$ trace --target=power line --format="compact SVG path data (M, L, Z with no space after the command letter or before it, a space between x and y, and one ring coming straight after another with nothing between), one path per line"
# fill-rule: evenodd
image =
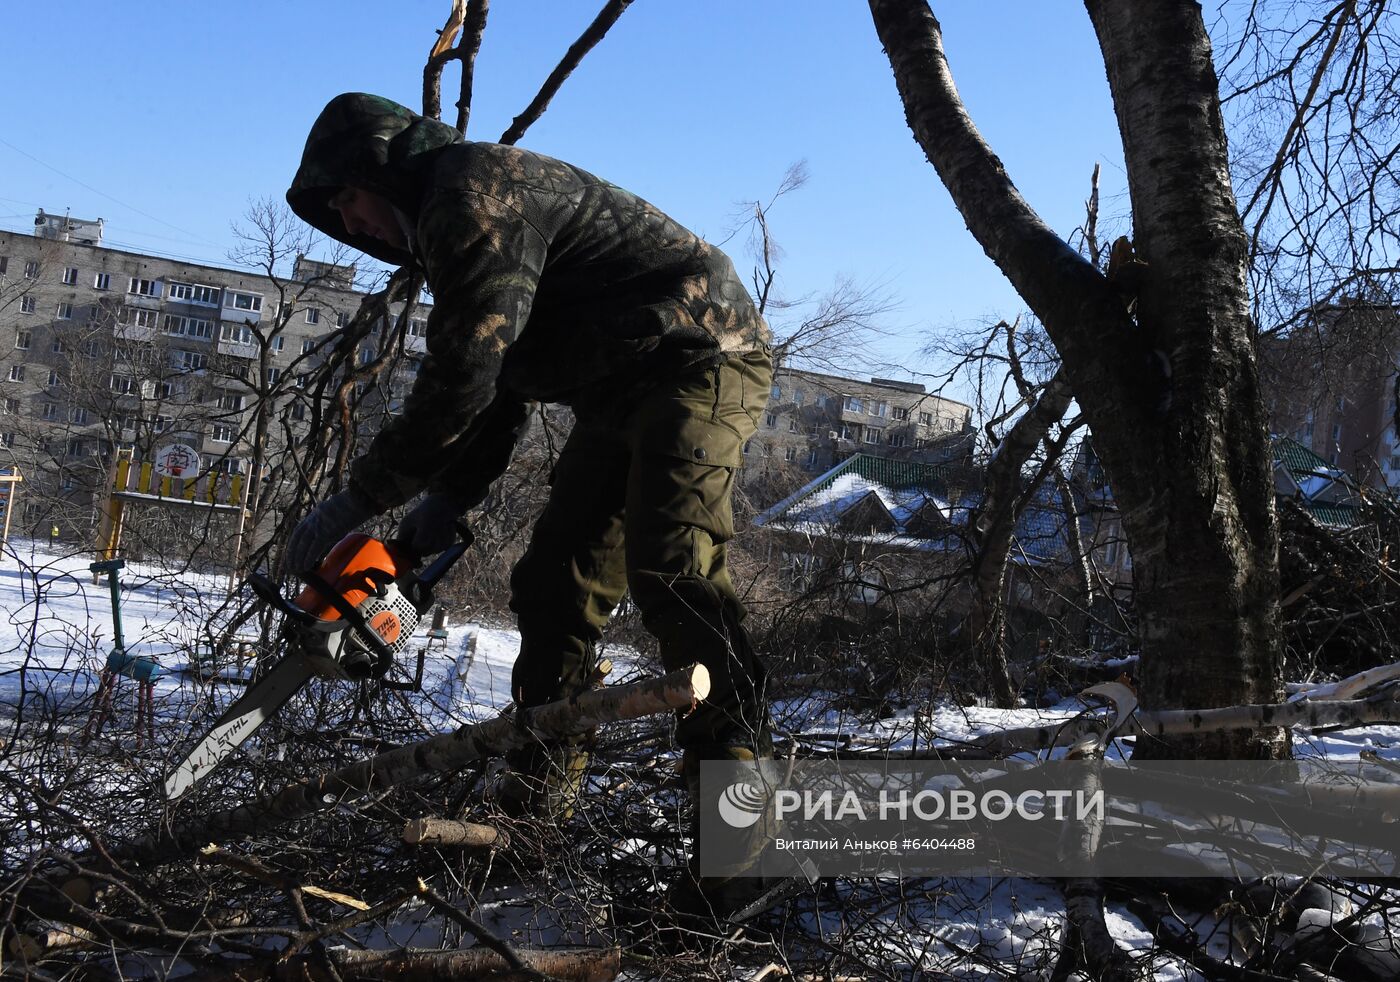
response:
M203 239L198 235L126 203L64 172L0 137L0 145L5 146L51 171L89 191L137 214L182 233L204 244L217 247L216 244Z

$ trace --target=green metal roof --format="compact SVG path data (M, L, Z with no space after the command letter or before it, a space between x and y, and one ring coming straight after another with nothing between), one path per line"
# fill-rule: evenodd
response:
M898 460L857 453L829 471L815 482L803 489L803 498L827 489L842 475L854 473L892 490L919 489L941 494L946 493L947 465Z
M1305 477L1317 474L1329 474L1333 468L1325 459L1293 439L1286 437L1275 437L1272 442L1272 451L1275 460L1283 464L1296 477Z

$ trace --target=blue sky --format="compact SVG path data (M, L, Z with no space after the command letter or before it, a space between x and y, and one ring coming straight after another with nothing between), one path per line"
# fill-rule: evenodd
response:
M770 220L784 252L778 287L791 299L822 293L840 276L880 287L897 303L881 353L892 365L915 372L929 368L916 355L930 334L1020 312L1020 302L972 239L911 135L865 3L849 0L636 0L521 143L571 161L637 192L714 242L725 239L742 201L770 197L790 165L805 159L811 179L775 207ZM373 91L420 109L421 67L450 6L446 0L313 0L118 3L73 0L16 6L6 12L0 46L7 124L0 133L0 227L27 231L36 208L106 219L108 244L227 265L231 230L253 197L283 195L310 124L329 97L347 90ZM974 118L1029 201L1063 235L1081 224L1092 165L1102 162L1105 217L1124 214L1121 152L1101 62L1083 6L1068 0L935 1L955 77ZM470 138L496 140L600 6L602 0L495 0L478 64ZM742 271L753 264L737 239L726 246ZM450 68L443 89L450 120L457 78Z

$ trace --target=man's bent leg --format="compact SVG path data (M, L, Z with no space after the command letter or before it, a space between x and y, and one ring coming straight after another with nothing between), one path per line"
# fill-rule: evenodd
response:
M512 608L517 614L522 644L512 675L512 692L520 706L529 707L573 694L585 687L595 666L594 645L625 589L622 514L625 489L626 451L619 441L596 437L580 424L566 443L551 477L551 497L533 530L531 544L512 573ZM529 746L506 756L514 774L501 785L501 802L507 810L561 821L571 815L587 769L587 741L573 740Z
M572 694L585 684L594 667L594 646L626 589L623 547L623 508L625 500L627 452L624 446L579 424L564 446L551 476L551 493L545 508L533 527L530 545L511 573L511 609L516 613L522 646L512 675L512 694L521 705L532 706Z

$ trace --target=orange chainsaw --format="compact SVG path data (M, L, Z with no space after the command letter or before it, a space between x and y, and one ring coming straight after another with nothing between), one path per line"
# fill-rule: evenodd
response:
M256 595L286 616L282 632L288 653L231 706L168 777L165 786L167 797L174 800L207 774L284 705L312 677L357 680L383 676L407 646L416 627L432 604L432 589L468 548L473 538L465 525L457 526L462 540L447 549L420 573L413 573L414 559L401 544L382 542L362 533L352 533L335 546L317 570L303 575L307 585L294 600L287 600L267 577L254 573L246 581Z

